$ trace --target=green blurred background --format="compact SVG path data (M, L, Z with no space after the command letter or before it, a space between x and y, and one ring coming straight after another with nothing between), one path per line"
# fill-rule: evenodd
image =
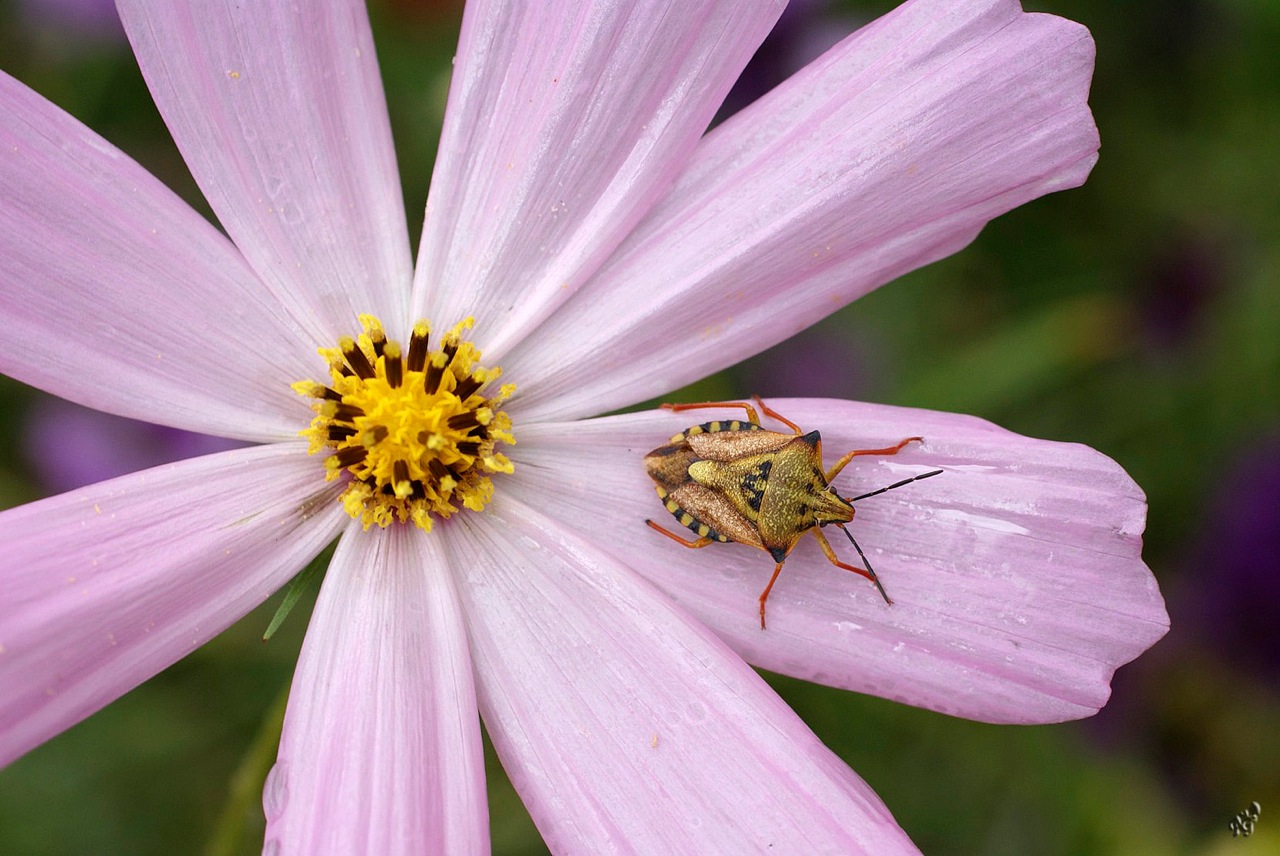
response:
M736 398L746 394L835 396L979 414L1023 434L1088 443L1119 461L1147 491L1151 502L1145 554L1167 597L1174 629L1151 652L1116 675L1112 704L1091 720L1057 726L1001 727L966 722L884 701L768 676L821 738L866 778L925 852L933 854L1255 854L1280 852L1280 334L1280 4L1263 0L1054 0L1023 5L1083 21L1099 43L1092 103L1103 138L1101 160L1085 188L1040 199L996 221L964 252L883 288L778 348L681 393L691 398ZM268 645L259 641L279 597L206 646L84 723L0 771L0 854L258 853L261 845L260 780L274 755L278 713L305 626L305 603ZM200 210L209 213L155 111L126 45L103 0L0 0L0 67L62 106L139 160ZM419 228L457 33L458 2L377 0L371 7L414 236ZM141 459L158 444L189 454L188 441L113 422L88 424L24 385L0 377L0 508L58 491L67 477L31 437L71 423L87 467L137 445ZM838 3L808 1L793 7L731 100L748 102L825 45L894 5L890 0ZM494 851L502 855L546 852L492 755L489 766ZM1229 821L1256 799L1263 809L1252 838L1232 838Z

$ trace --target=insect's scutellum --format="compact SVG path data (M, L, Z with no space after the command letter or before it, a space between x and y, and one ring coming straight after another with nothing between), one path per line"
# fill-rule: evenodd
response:
M421 320L412 329L407 350L387 337L377 317L360 316L363 332L358 338L343 337L336 348L320 349L329 364L330 384L305 381L294 384L295 391L314 399L315 418L302 435L310 439L310 453L329 452L325 462L328 479L348 478L342 498L345 509L366 527L411 522L429 531L434 517L446 518L462 508L480 511L493 495L492 474L513 472L512 462L494 448L498 444L514 444L510 418L499 407L514 393L515 384L504 384L495 391L487 389L502 373L477 364L481 353L461 335L473 325L468 318L444 334L437 349L430 348L430 325Z
M689 540L646 519L648 526L689 548L700 548L716 542L738 542L768 552L777 564L759 599L760 628L766 628L766 601L787 557L804 533L811 530L828 560L837 567L856 573L872 581L887 604L893 603L862 550L845 527L855 516L852 503L942 473L937 469L853 498L840 497L829 485L854 456L893 455L922 437L909 437L890 447L849 451L829 469L823 470L820 432L803 433L799 426L772 410L757 396L754 405L744 402L714 402L662 405L673 412L710 408L742 408L748 420L717 420L689 427L644 457L646 468L667 511L698 537ZM841 562L820 529L831 523L846 533L866 567L859 567ZM791 435L762 429L756 408L792 429Z

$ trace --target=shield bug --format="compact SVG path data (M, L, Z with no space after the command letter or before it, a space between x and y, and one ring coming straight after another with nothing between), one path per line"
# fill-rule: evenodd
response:
M766 415L791 428L790 434L763 429L755 406L746 402L715 402L661 405L674 412L698 409L741 408L748 419L710 421L684 430L645 456L645 467L669 513L698 536L693 541L667 530L651 520L645 521L651 528L689 548L700 548L716 542L738 542L768 552L777 564L759 599L761 629L765 628L766 601L789 553L807 530L811 530L831 564L860 575L873 582L887 604L892 602L859 545L844 525L854 518L854 502L942 473L930 471L856 497L841 497L830 483L855 456L893 455L920 437L909 437L888 448L852 450L824 471L819 431L803 432L798 425L774 411L757 396L752 400ZM865 567L840 562L821 529L831 523L840 528L853 544Z

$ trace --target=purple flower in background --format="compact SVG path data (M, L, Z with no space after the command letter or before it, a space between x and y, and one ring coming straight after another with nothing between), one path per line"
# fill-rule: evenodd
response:
M22 443L24 455L42 487L49 492L61 492L158 465L240 446L240 442L123 418L100 411L88 409L61 399L48 398L38 402L31 408L23 428Z
M1275 572L1275 557L1280 549L1280 437L1269 437L1248 444L1234 462L1225 468L1214 495L1205 498L1199 533L1189 554L1182 586L1169 598L1174 614L1185 619L1196 649L1218 653L1223 661L1242 666L1274 685L1280 685L1280 632L1270 606L1280 601L1280 578Z
M883 359L864 336L825 335L811 331L806 336L791 338L778 344L764 353L746 360L737 370L747 387L757 391L765 398L772 397L775 392L803 397L852 396L865 394L886 372Z
M52 34L56 33L65 38L69 35L83 44L84 39L116 39L122 36L119 20L112 0L19 0L19 13L28 25Z
M964 247L989 219L1041 194L1082 183L1096 159L1097 136L1086 102L1094 45L1083 27L1000 0L917 0L868 25L706 136L702 131L782 8L760 0L565 7L488 0L468 3L418 255L412 259L375 52L361 3L245 4L120 0L123 23L158 106L227 237L109 144L10 77L0 77L0 370L56 395L115 414L260 444L116 478L0 514L0 763L17 757L181 658L261 602L340 535L297 665L277 763L264 791L268 847L283 852L486 852L489 843L478 713L549 847L558 852L914 851L875 793L826 749L747 664L986 721L1031 724L1091 715L1107 700L1111 675L1168 629L1162 598L1139 554L1145 498L1117 465L1086 447L1026 439L970 417L839 401L796 399L770 403L841 451L925 436L902 454L845 469L843 494L939 466L947 475L867 503L858 530L895 603L854 575L838 573L806 541L770 597L768 631L759 628L760 555L741 547L686 551L642 525L660 509L640 457L690 421L664 410L588 419L668 391L768 347L899 274Z
M851 21L831 14L827 0L790 0L777 22L737 79L720 108L717 118L726 118L759 98L838 43L866 20Z

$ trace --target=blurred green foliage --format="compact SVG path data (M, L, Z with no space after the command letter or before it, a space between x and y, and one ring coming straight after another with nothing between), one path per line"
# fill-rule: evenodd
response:
M813 370L804 392L979 414L1021 433L1093 445L1122 463L1150 495L1146 556L1169 600L1174 631L1151 653L1118 673L1112 704L1092 721L1026 729L977 724L773 676L768 677L825 742L871 783L923 850L933 854L1247 854L1280 852L1280 666L1275 638L1246 663L1220 644L1223 626L1198 619L1197 605L1227 583L1219 558L1231 550L1210 514L1233 471L1249 470L1254 452L1280 443L1280 157L1280 4L1257 0L1051 0L1023 5L1079 20L1091 28L1100 51L1091 102L1104 139L1101 159L1086 187L1036 201L992 223L968 250L883 288L793 340L681 394L712 399L791 393L784 371L799 353L835 354L841 361ZM257 853L261 845L260 781L273 757L280 707L305 626L306 598L268 645L260 642L279 597L196 653L0 773L0 853ZM151 169L201 211L208 211L162 125L122 38L110 30L78 29L0 0L0 66L77 116ZM413 234L419 229L447 86L459 10L450 2L379 0L372 9ZM536 832L490 751L488 763L495 853L544 853ZM0 447L16 450L26 406L39 394L0 377ZM38 497L28 465L13 453L0 459L0 507ZM824 25L850 28L895 4L853 1L811 9ZM1280 615L1275 586L1241 602L1227 622ZM1226 824L1254 799L1263 809L1253 838L1231 839ZM1280 485L1257 500L1276 523Z

